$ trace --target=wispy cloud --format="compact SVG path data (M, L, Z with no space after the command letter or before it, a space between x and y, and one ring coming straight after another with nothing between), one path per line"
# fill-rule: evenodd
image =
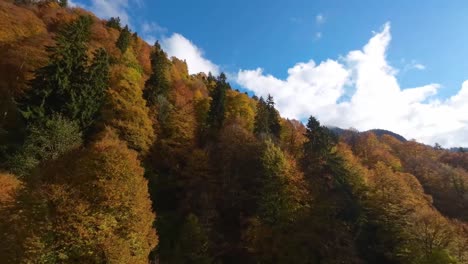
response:
M122 24L126 24L131 25L130 17L129 12L130 8L134 8L136 7L140 8L144 5L142 0L91 0L89 6L82 3L78 0L75 0L71 3L74 5L83 7L90 10L98 16L104 19L107 19L111 17L120 17Z
M315 35L315 40L320 40L322 37L322 33L321 32L317 32Z
M316 14L315 21L317 25L320 25L326 22L324 21L326 20L324 15L320 14L318 14L317 16Z
M145 34L163 34L167 32L168 31L167 28L164 27L155 22L144 22L141 26L142 33Z
M392 130L409 138L414 138L420 141L431 145L437 142L448 147L468 144L468 81L464 82L458 93L446 100L442 101L435 99L440 85L433 83L414 88L401 88L396 77L398 71L389 65L387 58L388 47L391 40L390 24L386 23L380 32L376 33L361 50L350 51L345 57L337 60L327 60L317 64L313 60L298 63L288 70L288 77L283 79L267 74L260 68L253 70L239 70L237 78L237 82L242 86L254 92L259 96L274 95L279 111L286 117L304 120L310 115L316 116L327 125L336 125L344 128L353 127L362 130L377 128ZM422 68L423 64L414 63L413 68Z

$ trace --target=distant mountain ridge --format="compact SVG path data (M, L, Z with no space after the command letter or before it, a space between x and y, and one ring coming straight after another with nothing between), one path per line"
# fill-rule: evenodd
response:
M362 131L364 132L356 131L354 132L361 133L373 132L376 136L381 137L384 135L388 135L393 137L402 142L407 142L408 140L404 137L398 134L388 130L380 129L370 129L372 130ZM353 131L349 129L344 129L337 127L328 127L332 132L339 136L341 136L343 133Z

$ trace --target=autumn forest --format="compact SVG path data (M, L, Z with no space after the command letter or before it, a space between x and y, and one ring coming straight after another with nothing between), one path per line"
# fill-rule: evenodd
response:
M84 9L67 7L67 1L0 0L0 263L262 263L359 264L363 263L468 264L468 153L430 146L385 133L361 132L352 129L336 132L323 125L313 116L304 122L281 118L273 97L261 98L233 89L225 74L189 74L186 62L175 57L169 58L158 42L148 44L117 17L104 21Z

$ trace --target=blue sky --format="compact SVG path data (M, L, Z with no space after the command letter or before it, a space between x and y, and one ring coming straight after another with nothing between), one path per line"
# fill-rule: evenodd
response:
M438 142L448 146L468 145L468 120L462 114L468 112L468 83L464 84L468 76L468 3L463 0L441 1L437 0L413 1L328 0L318 1L295 0L283 1L265 0L207 1L115 0L74 0L73 3L86 7L102 17L119 16L148 41L160 40L168 53L187 60L191 72L212 70L228 72L232 85L260 95L271 93L277 98L278 107L282 114L291 118L303 119L312 114L317 115L325 124L361 129L380 128L389 129L428 144Z

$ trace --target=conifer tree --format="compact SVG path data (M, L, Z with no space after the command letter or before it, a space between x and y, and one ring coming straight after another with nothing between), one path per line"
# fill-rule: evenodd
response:
M37 70L31 84L31 88L24 98L19 101L21 112L29 124L49 117L55 113L59 113L64 117L73 121L77 121L81 129L86 130L93 124L102 103L102 99L108 84L108 58L106 53L102 48L95 52L93 62L88 67L87 44L90 35L91 17L83 16L65 27L58 35L56 39L56 46L47 48L50 54L50 61L48 65Z
M154 49L151 55L151 64L153 72L148 80L146 81L144 93L144 97L147 103L150 108L156 105L158 101L158 96L163 96L167 98L170 87L170 82L168 78L168 73L170 62L167 58L166 53L162 49L158 41L154 45Z
M106 24L108 27L116 29L120 31L122 29L121 26L121 21L119 17L111 17L107 22Z
M127 50L130 44L132 36L131 32L128 27L128 25L126 25L121 31L118 39L117 40L116 45L120 50L123 54Z
M268 123L271 134L277 138L279 138L281 132L280 117L278 112L275 108L275 104L272 96L270 95L269 94L266 103L268 114Z
M254 127L254 131L256 135L267 134L271 133L270 132L268 121L268 112L267 105L262 96L259 100L257 103L257 109L255 119Z
M208 116L208 124L211 128L215 130L219 130L222 126L225 118L225 110L226 92L230 87L229 83L227 83L225 74L221 73L219 77L218 77L216 81L216 85L210 95L212 99Z
M260 135L270 135L275 137L279 139L281 131L280 118L278 111L274 107L275 104L272 96L269 94L266 102L261 96L257 104L257 111L255 119L255 126L254 130L255 134Z

